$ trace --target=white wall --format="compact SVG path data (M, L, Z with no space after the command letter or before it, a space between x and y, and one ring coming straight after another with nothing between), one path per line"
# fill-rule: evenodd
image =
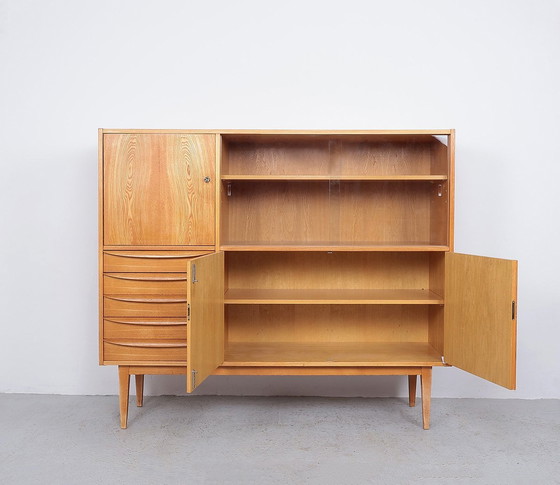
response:
M107 394L117 392L117 369L97 366L97 128L283 128L322 129L457 128L456 251L519 259L518 392L509 392L455 369L435 369L434 396L560 398L560 269L557 245L560 240L560 146L558 132L560 125L560 4L556 1L337 1L188 1L174 0L0 1L0 392ZM405 379L389 377L305 378L212 377L198 393L357 395L403 395ZM181 377L149 377L147 393L183 393L184 387Z

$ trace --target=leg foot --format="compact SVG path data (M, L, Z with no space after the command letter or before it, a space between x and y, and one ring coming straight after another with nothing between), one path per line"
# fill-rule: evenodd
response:
M414 408L416 401L417 375L410 375L408 376L409 396L409 406Z
M143 406L143 399L144 379L144 375L135 375L136 389L136 400L138 408Z
M432 367L426 367L422 368L421 381L422 406L423 428L427 430L430 426L430 413L431 395L432 373Z
M119 366L119 396L120 418L121 429L126 429L127 427L128 410L129 398L129 366Z

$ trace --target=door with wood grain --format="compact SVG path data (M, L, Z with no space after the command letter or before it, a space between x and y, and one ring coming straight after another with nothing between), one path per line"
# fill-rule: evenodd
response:
M224 360L224 252L219 252L189 260L188 272L189 278L187 289L188 310L187 319L187 392L191 392L213 372Z
M517 261L483 257L454 253L446 253L445 258L444 352L444 358L447 363L509 389L515 389L516 385L517 275Z
M164 245L213 245L215 241L215 135L197 134L141 134L105 134L103 141L104 148L103 187L104 241L105 246Z

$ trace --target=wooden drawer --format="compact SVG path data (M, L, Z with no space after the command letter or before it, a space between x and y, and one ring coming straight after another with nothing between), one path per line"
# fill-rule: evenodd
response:
M179 317L186 318L187 314L187 302L186 295L173 295L160 297L151 295L121 295L107 296L103 297L104 303L104 317Z
M155 295L186 295L187 291L187 273L113 273L104 275L104 295L140 295L144 294Z
M104 325L103 334L106 339L130 339L134 340L151 339L163 339L186 340L187 334L187 323L186 319L175 318L159 319L133 318L116 318L112 319L104 319Z
M126 362L166 361L181 362L186 362L187 358L187 344L185 340L179 340L175 341L169 340L126 340L104 340L104 361L109 362L113 361Z
M130 251L104 251L104 272L187 272L187 263L189 259L211 253L213 251Z

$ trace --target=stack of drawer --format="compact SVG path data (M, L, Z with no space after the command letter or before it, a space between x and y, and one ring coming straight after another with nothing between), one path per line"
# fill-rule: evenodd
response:
M138 251L105 251L103 255L103 325L102 329L103 347L103 363L110 364L133 365L138 363L155 365L178 364L186 365L187 355L187 314L188 310L187 293L188 274L187 273L188 259L209 253L200 251Z

